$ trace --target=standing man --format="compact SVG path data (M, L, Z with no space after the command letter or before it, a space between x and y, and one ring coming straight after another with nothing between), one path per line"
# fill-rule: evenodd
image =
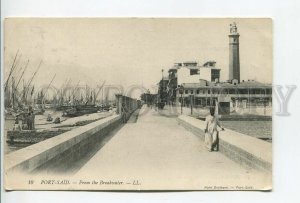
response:
M205 129L205 144L209 152L210 151L218 151L219 149L219 132L217 128L219 126L223 131L224 129L221 125L217 116L215 116L215 109L216 108L212 107L210 109L210 114L206 117L205 124L206 128Z
M27 124L28 130L32 130L32 115L30 111L27 115Z
M31 122L32 122L31 124L32 126L31 125L32 129L30 130L35 130L35 114L33 110L31 112Z
M27 122L28 130L34 130L35 128L35 115L32 107L30 106L29 105L29 110L27 118Z
M16 115L15 120L15 121L14 125L13 130L21 130L20 126L19 125L20 121L18 120L20 120L19 115Z

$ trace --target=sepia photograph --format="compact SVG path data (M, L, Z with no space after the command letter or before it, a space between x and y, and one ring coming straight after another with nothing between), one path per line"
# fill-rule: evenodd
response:
M268 18L6 18L4 22L3 97L3 108L4 127L2 135L3 145L3 174L5 190L76 190L111 191L272 191L272 117L273 51L273 36L272 19Z

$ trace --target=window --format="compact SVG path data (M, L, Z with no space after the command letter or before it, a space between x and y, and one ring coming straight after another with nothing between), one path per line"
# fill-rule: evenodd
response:
M235 94L236 93L235 89L229 89L229 94Z
M199 94L200 90L198 90L197 89L196 94Z
M191 90L191 94L193 94L193 90Z
M218 89L213 89L212 92L214 94L218 94L219 93Z
M248 89L239 89L238 92L240 94L248 94Z
M185 94L188 94L188 90L185 90Z
M208 94L210 94L210 90L208 90Z
M220 75L220 70L216 69L212 69L211 72L211 81L215 82L218 81L219 81Z
M199 75L199 69L190 69L190 75Z

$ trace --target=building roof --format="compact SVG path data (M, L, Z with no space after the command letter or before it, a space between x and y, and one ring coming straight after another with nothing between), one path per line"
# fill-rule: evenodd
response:
M197 66L198 63L195 61L185 61L181 63L185 66L190 65L192 66L195 65Z
M205 85L198 83L184 83L181 85L185 88L272 88L272 85L270 84L261 83L256 81L246 81L235 85L230 83L225 82L223 83L217 83L207 82L207 85Z
M208 61L204 63L203 66L206 67L214 67L216 63L215 61Z
M202 66L200 65L195 61L187 61L178 63L174 63L174 66L170 68L169 68L168 72L172 71L173 70L177 70L181 68L186 68L196 70L194 69L208 68L212 69L216 69L220 70L220 68L218 68L214 65L216 65L216 62L212 60L205 62Z
M252 81L248 80L250 81L243 81L236 85L239 87L252 87L267 88L271 88L272 86L272 84L262 83L257 81L251 80Z

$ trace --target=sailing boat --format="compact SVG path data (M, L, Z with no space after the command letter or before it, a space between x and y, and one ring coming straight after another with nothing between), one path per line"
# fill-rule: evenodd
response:
M98 112L100 109L100 107L96 106L96 98L98 94L103 87L105 83L105 80L102 85L99 89L96 95L95 91L90 91L89 88L88 89L86 85L86 101L84 104L80 104L80 102L75 99L75 93L76 89L73 93L73 103L76 103L72 108L64 110L63 113L62 117L75 117Z

